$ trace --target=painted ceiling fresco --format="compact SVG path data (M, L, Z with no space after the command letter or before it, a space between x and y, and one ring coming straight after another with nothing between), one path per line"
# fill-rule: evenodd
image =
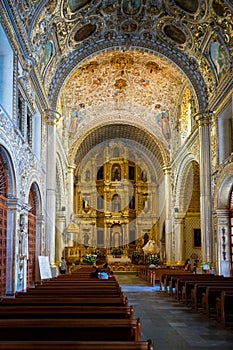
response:
M210 100L213 105L218 98L218 85L223 91L223 85L229 83L230 76L229 72L233 62L233 5L231 0L106 0L77 0L45 1L25 0L23 1L10 1L15 17L21 24L21 28L30 36L30 46L28 50L36 68L52 108L58 108L64 118L72 119L65 124L75 132L86 113L105 113L107 105L109 110L119 110L129 105L135 109L140 108L157 120L159 124L164 115L171 125L185 137L188 133L190 115L207 106ZM162 133L167 140L170 136L169 129Z

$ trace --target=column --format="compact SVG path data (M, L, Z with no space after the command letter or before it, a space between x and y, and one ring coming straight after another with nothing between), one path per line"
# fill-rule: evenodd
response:
M64 254L63 250L65 245L63 237L64 229L65 231L66 221L66 217L65 213L60 211L56 213L56 222L55 241L55 261L58 262L61 260L61 256Z
M175 237L175 258L176 264L181 266L184 265L184 213L180 214L175 213L175 225L174 229Z
M201 222L202 253L202 262L213 262L213 223L212 214L211 191L211 149L210 132L210 128L212 116L212 112L208 111L208 112L199 114L195 116L196 121L198 125L199 131L199 145L200 151L199 157L200 163L200 200Z
M76 167L75 165L69 165L68 168L67 180L68 182L68 195L67 212L68 219L69 221L73 212L74 214L74 171Z
M171 213L171 207L170 203L171 197L171 185L170 172L170 168L166 167L162 170L164 170L164 187L165 207L165 225L166 245L166 259L167 265L171 265L174 264L174 258L172 254L173 248L172 240L172 236Z
M51 268L55 267L55 230L56 202L56 125L60 118L60 114L56 111L49 109L45 110L45 117L47 124L47 163L47 173L46 194L47 198L46 205L46 221L45 244L45 254L49 257Z

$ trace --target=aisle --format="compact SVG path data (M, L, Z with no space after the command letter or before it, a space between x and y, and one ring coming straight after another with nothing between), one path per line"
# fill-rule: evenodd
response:
M129 301L129 305L133 305L135 313L135 318L140 317L142 324L142 340L152 339L156 350L205 350L216 349L229 350L233 348L233 331L224 330L213 320L209 320L200 313L195 313L189 308L169 297L163 292L159 292L159 286L153 287L149 286L146 282L134 274L116 274L117 279Z

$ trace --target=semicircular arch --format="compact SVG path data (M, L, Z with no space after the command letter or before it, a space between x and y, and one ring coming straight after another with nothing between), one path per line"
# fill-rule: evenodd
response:
M76 164L80 162L90 150L99 144L108 140L117 139L121 138L126 140L130 140L135 142L143 147L147 154L156 158L162 168L168 166L168 155L165 150L161 143L150 133L146 130L133 125L117 122L119 123L105 123L104 125L100 125L90 130L78 140L72 149L72 153L70 157L72 163Z
M143 40L143 43L140 39L136 46L131 45L131 50L146 52L162 57L179 70L186 76L194 90L199 108L200 111L205 110L208 104L208 98L205 81L204 80L201 73L198 68L198 64L196 60L189 57L186 53L181 53L171 48L160 43L152 43L151 41ZM96 44L96 47L89 47L81 53L78 51L74 51L67 60L67 65L62 62L58 66L50 82L49 87L48 95L51 108L56 109L59 97L59 94L63 85L71 74L75 71L75 69L88 60L104 52L109 52L118 50L122 52L122 46L117 42L112 41L110 46L105 42Z

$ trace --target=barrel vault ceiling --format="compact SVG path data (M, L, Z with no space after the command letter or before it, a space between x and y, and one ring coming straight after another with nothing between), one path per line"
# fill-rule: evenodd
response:
M145 129L140 142L155 153L154 144L147 139L157 139L166 151L172 150L171 143L176 141L175 133L184 140L188 136L190 129L189 121L190 115L214 106L218 103L225 86L232 80L233 44L233 5L231 0L105 0L69 0L53 1L17 0L1 2L13 19L12 26L21 38L21 48L41 83L50 108L59 110L61 114L60 129L68 129L60 132L61 136L69 135L69 145L72 150L78 148L73 145L81 140L86 143L81 148L84 153L105 137L112 138L116 136L112 127L100 128L106 121L120 125L128 124L124 134L123 127L118 128L123 134L118 136L134 138L135 131L128 126ZM165 117L170 125L161 130L161 121Z

